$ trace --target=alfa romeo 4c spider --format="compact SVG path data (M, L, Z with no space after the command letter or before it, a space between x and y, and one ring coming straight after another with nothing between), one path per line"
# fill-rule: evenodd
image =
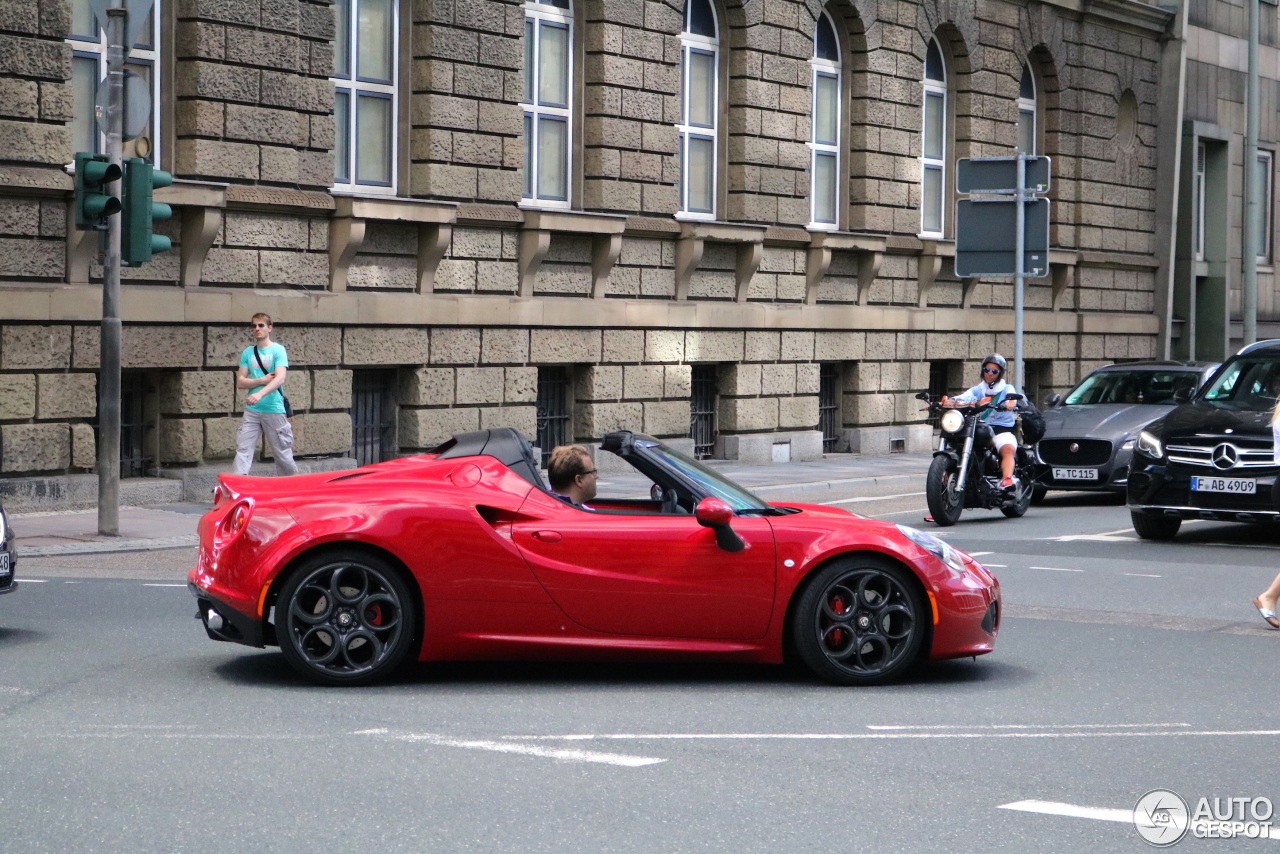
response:
M581 508L565 502L547 490L528 440L510 428L459 434L429 453L351 470L281 478L221 475L213 508L201 519L198 563L188 577L208 637L258 647L278 644L289 664L312 681L335 686L381 681L407 661L514 659L707 660L774 663L796 658L824 680L847 686L891 681L919 659L970 657L992 652L1002 615L999 583L982 564L927 533L827 506L765 502L713 470L645 435L623 431L605 435L598 453L616 455L651 482L648 498L597 498Z

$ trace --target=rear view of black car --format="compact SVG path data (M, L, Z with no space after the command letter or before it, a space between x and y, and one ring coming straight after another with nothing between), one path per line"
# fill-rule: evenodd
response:
M1191 402L1178 407L1140 432L1135 443L1127 494L1135 531L1145 539L1169 539L1175 536L1184 518L1259 523L1280 521L1280 513L1274 493L1279 467L1271 422L1280 394L1280 339L1251 344L1232 357L1197 394Z
M15 560L15 538L9 524L2 505L0 505L0 595L11 592L17 588L17 583L14 579Z

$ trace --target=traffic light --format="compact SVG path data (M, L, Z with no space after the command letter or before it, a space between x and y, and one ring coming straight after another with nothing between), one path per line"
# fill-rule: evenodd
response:
M121 262L124 266L137 267L150 260L154 254L167 251L172 247L169 237L153 234L154 221L169 219L172 215L172 209L168 204L152 202L153 188L170 186L173 181L172 174L156 169L142 158L125 158L122 189Z
M121 168L110 163L108 156L79 152L74 155L75 172L74 183L75 224L76 230L105 231L108 227L108 218L121 211L121 203L119 199L108 194L107 185L121 178Z

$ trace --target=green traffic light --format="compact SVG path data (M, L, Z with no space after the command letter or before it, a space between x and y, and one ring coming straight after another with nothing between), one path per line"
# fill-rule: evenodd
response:
M107 231L109 217L120 212L122 208L120 199L107 193L107 185L122 178L121 168L110 162L106 155L79 152L74 155L75 170L74 193L75 226L77 230Z
M172 209L169 205L152 201L153 188L170 186L174 180L170 173L156 169L142 158L127 158L125 162L121 240L121 261L124 266L136 267L150 260L154 254L171 250L172 243L168 237L154 234L154 221L172 218Z

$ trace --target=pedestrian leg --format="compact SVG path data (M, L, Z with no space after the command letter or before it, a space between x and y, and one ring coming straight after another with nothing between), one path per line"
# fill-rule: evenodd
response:
M232 472L239 475L246 475L250 472L259 437L262 431L259 414L250 410L245 410L241 424L237 432L237 451Z
M274 457L277 476L287 476L296 475L298 471L292 452L294 438L290 423L283 413L263 414L263 432Z

